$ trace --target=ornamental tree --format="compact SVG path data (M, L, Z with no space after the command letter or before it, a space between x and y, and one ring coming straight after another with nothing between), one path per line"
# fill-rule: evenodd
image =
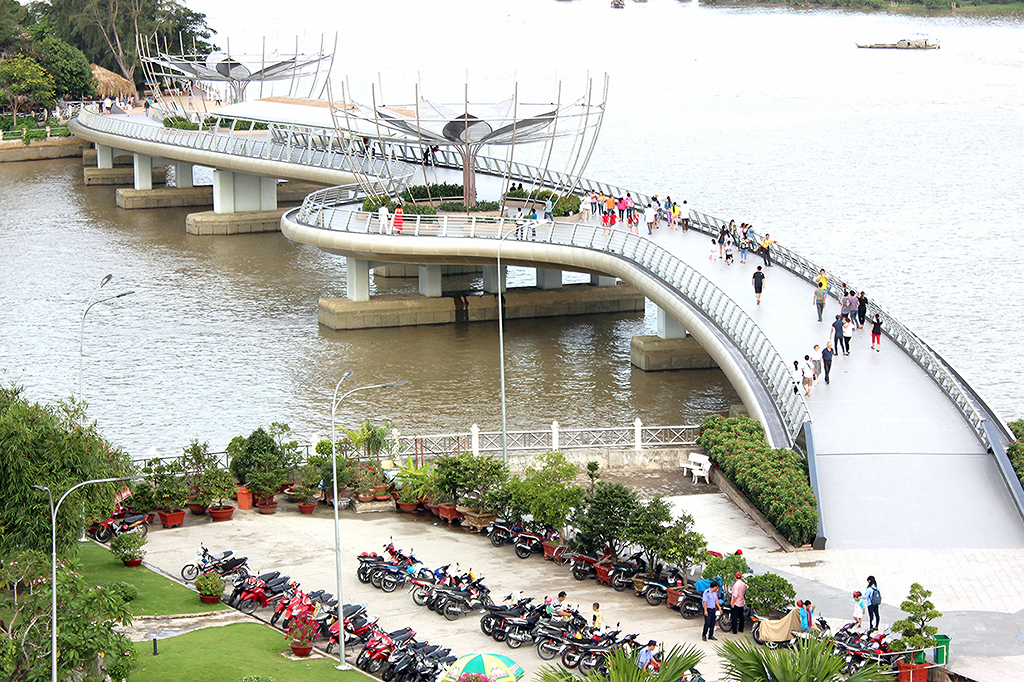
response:
M791 583L780 576L770 573L766 573L759 576L751 576L747 580L746 604L758 614L767 614L773 611L782 611L792 607L796 596L795 590Z
M660 496L656 496L647 502L638 501L628 520L625 531L625 539L630 543L638 546L643 550L649 571L655 573L658 554L667 526L672 520L672 514L669 505Z
M937 641L933 637L938 631L938 627L927 625L930 621L941 618L942 614L935 609L935 605L929 599L932 593L916 582L911 585L908 597L900 606L907 617L893 623L890 630L895 634L899 634L899 638L892 642L893 650L913 650L933 647Z
M620 483L598 482L593 492L587 494L584 504L574 517L573 522L586 542L594 549L607 544L613 553L617 557L627 543L626 538L628 522L638 504L636 495L632 490Z
M97 81L91 70L89 63L82 51L52 35L48 35L39 42L40 63L53 78L54 82L55 98L66 97L77 100L96 95Z
M707 542L704 535L693 530L694 518L689 514L684 512L665 532L661 537L656 553L667 563L678 564L684 577L688 574L689 567L698 562L705 554L707 547Z
M14 115L16 125L18 111L29 110L34 106L53 106L55 93L53 79L36 61L21 55L3 59L0 63L0 96Z

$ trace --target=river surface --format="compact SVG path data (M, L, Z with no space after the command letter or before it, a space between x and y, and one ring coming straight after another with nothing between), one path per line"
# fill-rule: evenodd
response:
M258 54L262 37L284 49L316 50L322 31L340 32L335 82L346 76L354 93L368 100L372 81L390 102L411 102L418 78L427 97L460 99L468 76L471 101L503 100L517 81L523 101L553 100L557 80L575 97L586 76L611 76L607 116L586 176L642 191L669 195L711 215L747 222L843 276L894 313L948 359L1008 419L1024 414L1024 383L1013 351L1024 317L1021 182L1024 177L1024 23L1019 18L941 17L777 8L715 8L662 0L611 10L605 0L419 3L402 0L358 0L330 5L297 0L282 14L280 2L189 2L221 31L218 43ZM90 413L108 437L134 455L176 452L195 437L220 450L233 437L274 421L288 422L302 441L329 434L331 391L344 368L357 370L346 387L402 379L406 387L354 395L339 407L339 423L388 419L406 433L465 431L474 421L487 431L500 426L496 324L335 332L316 325L317 298L345 292L341 259L287 241L279 234L200 238L184 234L184 210L124 211L114 208L113 188L83 187L77 161L50 161L0 165L0 271L2 275L0 366L3 381L21 383L31 399L50 400L77 393L79 328L84 305L104 273L116 276L103 292L137 291L134 295L92 308L85 324L84 391ZM629 366L629 337L654 332L653 313L646 314L512 321L505 328L510 428L541 428L555 418L564 428L625 425L638 416L647 424L687 424L738 401L720 371L644 373ZM938 37L943 49L931 51L858 50L854 43L892 41L918 32ZM407 291L415 282L377 279L377 291ZM479 288L479 278L461 277L446 282L447 289Z

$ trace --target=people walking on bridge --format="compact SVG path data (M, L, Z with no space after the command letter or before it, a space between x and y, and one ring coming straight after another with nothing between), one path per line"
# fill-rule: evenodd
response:
M752 282L758 306L761 302L761 296L763 291L765 276L762 270L762 266L757 266L756 272L752 275Z
M765 266L772 267L770 252L771 246L778 242L770 237L770 234L766 233L760 244L761 254L764 260Z
M742 265L746 263L751 244L749 237L747 235L745 229L741 233L739 242L740 254L740 262Z
M724 247L726 242L728 238L728 229L724 224L720 229L717 237L717 241L719 246L719 256L724 258Z
M843 335L845 352L844 354L848 356L850 353L850 342L852 338L854 329L854 325L849 317L843 319Z
M868 308L868 300L863 291L861 291L858 296L858 307L857 311L858 319L858 328L863 328L867 316Z
M867 587L865 591L865 599L867 603L867 607L869 624L869 632L878 628L880 623L879 612L879 606L881 602L881 594L874 576L870 574L867 579Z
M844 317L840 314L835 316L835 321L831 324L834 334L834 340L837 353L838 351L843 351L845 356L848 353L844 351L843 321Z
M819 345L815 344L811 356L811 360L813 372L814 384L817 385L818 379L822 373L822 353Z
M599 210L600 195L596 192L590 192L588 196L590 204L592 216L597 217Z
M825 349L821 351L822 364L824 373L824 380L827 385L830 383L830 371L835 353L832 342L828 342Z
M389 234L391 230L389 224L389 213L387 204L387 200L383 202L378 209L379 233L382 234Z
M716 239L712 238L709 256L709 260L712 262L716 262L718 258L719 246Z
M688 231L689 227L689 207L686 200L684 200L682 206L680 207L681 219L682 231L684 232Z
M620 197L617 202L618 218L619 222L623 222L625 220L626 212L626 202L625 197Z
M871 325L871 348L880 353L882 322L879 314L876 314Z
M819 284L819 287L814 291L813 298L813 302L817 309L818 319L819 323L823 321L822 317L826 302L827 295L827 291L824 284Z
M793 391L794 395L798 395L803 383L803 371L798 360L793 360L793 368L791 371L791 377L793 385Z
M802 386L806 397L810 397L814 378L814 372L811 360L810 355L805 355L801 366L802 376Z
M627 220L633 217L634 211L634 201L630 193L627 192L625 199L626 205L626 214Z
M544 213L544 220L553 220L553 206L550 196L545 200Z
M673 201L671 212L670 223L670 228L674 230L678 230L678 225L680 220L681 212L679 205Z
M615 200L613 196L610 195L605 198L605 206L604 204L605 213L610 216L614 213L615 207Z
M849 318L855 329L859 329L860 327L857 322L857 317L859 306L859 300L855 292L852 289L849 293Z
M840 300L841 310L841 315L845 318L849 317L850 313L850 299L849 292L844 285L844 289L842 297Z
M651 235L656 217L656 212L651 203L648 203L644 211L644 219L648 230L648 234Z
M824 268L820 268L819 275L814 280L817 286L825 288L827 291L829 280L829 278Z
M404 221L403 210L401 203L397 203L394 210L393 223L394 231L399 234L402 234Z

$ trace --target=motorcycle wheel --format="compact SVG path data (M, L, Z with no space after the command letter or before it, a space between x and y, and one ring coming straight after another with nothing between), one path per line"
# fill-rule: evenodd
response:
M596 655L588 654L580 659L579 665L578 667L581 673L585 676L591 671L596 668L598 663Z
M614 590L620 592L624 591L627 587L632 585L632 579L624 578L621 573L616 573L612 578L611 583Z
M280 619L283 614L283 611L277 611L271 616L270 623L274 627ZM283 626L286 630L287 626L287 620Z
M495 532L491 534L490 539L491 544L495 547L501 548L507 542L503 534Z
M238 605L238 609L244 613L249 614L253 614L259 605L258 600L252 599L246 599L241 601Z
M368 651L364 648L365 649L361 650L355 662L355 666L363 670L369 656Z
M494 606L493 599L489 595L485 595L481 600L482 605L489 607Z
M751 636L755 643L759 645L763 645L764 643L760 636L760 623L754 623L751 629Z
M524 642L520 639L506 635L505 644L511 649L517 649L523 646Z
M764 643L766 647L773 650L779 648L780 644L779 642L773 641L768 641Z
M581 566L577 565L572 568L572 574L575 579L579 581L586 580L589 576L589 571Z
M519 558L524 559L531 557L532 552L528 547L521 545L515 545L515 553Z
M445 606L443 614L447 620L454 621L460 618L464 614L461 608L457 603L448 602Z
M536 648L539 657L543 660L551 660L559 654L561 647L557 641L551 638L541 639Z
M491 637L497 642L504 642L507 636L507 631L500 629L496 628L492 630Z
M488 614L481 618L480 623L480 628L483 634L487 636L491 636L493 632L495 619L492 615Z
M141 535L142 537L146 537L148 534L149 524L145 521L142 522L133 529L133 531Z
M378 672L388 661L384 658L373 658L367 663L366 667L366 671L372 674Z
M398 582L392 578L386 577L382 577L380 588L386 593L390 593L395 591L398 586Z
M437 599L434 603L429 606L434 611L439 614L443 614L448 601L446 597L442 597Z
M379 570L372 572L370 579L370 584L374 587L380 589L382 584L382 580L384 575L384 571Z
M396 675L396 670L395 666L389 666L382 672L381 677L384 682L392 682Z
M422 587L416 587L412 592L412 599L416 605L421 606L425 605L427 601L428 593L427 589Z
M249 576L248 570L243 564L230 573L227 574L223 577L227 578L230 576L234 576L235 578L243 580Z
M696 603L689 601L685 601L680 608L680 613L683 619L690 620L694 619L699 613L699 609Z
M575 669L579 664L582 658L582 652L576 648L571 646L562 652L561 661L565 667L571 669Z
M181 577L186 581L191 581L195 580L198 576L199 571L196 565L191 563L184 566L181 570Z
M569 561L566 550L564 546L561 546L555 550L553 555L553 559L556 565L561 566L565 565Z
M104 526L99 526L95 532L95 539L102 543L106 543L110 540L112 535L111 531L108 527Z
M283 621L282 625L282 629L286 631L287 631L291 623L292 619L288 618L287 618Z
M654 590L647 590L644 595L647 603L652 606L657 606L661 605L664 600L664 598L657 595Z
M362 583L366 584L370 582L370 571L365 564L361 564L356 572L358 580Z
M332 641L329 641L326 645L325 650L327 654L332 654L333 650L336 645L336 643Z

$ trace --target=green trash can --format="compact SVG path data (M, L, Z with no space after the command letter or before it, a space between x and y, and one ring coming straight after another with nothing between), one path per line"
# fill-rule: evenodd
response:
M937 645L935 649L935 663L938 665L947 665L949 661L949 657L950 637L946 635L938 634L934 637Z

